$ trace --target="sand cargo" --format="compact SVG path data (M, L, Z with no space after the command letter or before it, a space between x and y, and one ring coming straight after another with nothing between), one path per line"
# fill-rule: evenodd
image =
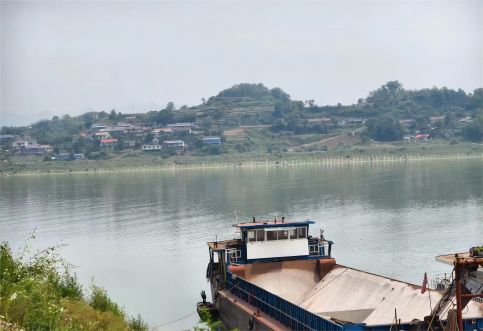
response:
M332 254L332 242L323 237L313 237L309 235L309 226L316 222L310 221L287 221L283 218L272 221L261 221L254 218L251 222L235 224L239 238L208 243L210 259L207 267L206 276L211 285L213 305L226 327L246 330L426 330L431 324L434 330L457 330L459 321L461 330L483 330L483 304L480 300L483 285L478 288L478 265L460 269L458 288L471 297L465 298L460 302L461 322L457 319L456 298L457 293L455 279L449 278L436 289L430 289L432 305L426 288L398 280L389 278L337 264ZM472 283L470 291L464 285Z

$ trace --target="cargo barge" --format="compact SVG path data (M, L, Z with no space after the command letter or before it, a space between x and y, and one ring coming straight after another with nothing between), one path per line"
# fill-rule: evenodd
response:
M237 239L209 242L209 260L206 275L211 287L212 301L210 307L216 307L216 312L226 327L244 330L392 330L426 330L431 326L432 330L483 330L483 303L478 299L483 291L481 287L473 294L463 285L474 278L471 273L483 265L483 258L478 260L468 269L460 269L459 279L445 279L446 285L428 293L420 286L370 273L338 264L332 255L332 241L324 239L323 233L318 237L309 236L309 226L316 222L310 221L287 221L283 218L272 221L261 221L254 218L251 222L234 224L241 237ZM467 298L461 301L461 288L466 289ZM458 299L454 295L460 295L457 308Z

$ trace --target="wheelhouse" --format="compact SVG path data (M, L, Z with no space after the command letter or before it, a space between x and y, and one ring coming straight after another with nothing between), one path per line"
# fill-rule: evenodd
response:
M318 238L309 235L309 225L316 223L310 220L302 221L293 221L287 222L283 217L281 220L267 221L258 221L254 220L251 222L235 224L234 226L239 234L239 238L232 240L209 242L210 256L213 257L215 252L218 253L218 260L228 263L245 264L256 262L271 261L278 261L294 259L319 259L325 257L330 257L332 242L324 239L322 235Z

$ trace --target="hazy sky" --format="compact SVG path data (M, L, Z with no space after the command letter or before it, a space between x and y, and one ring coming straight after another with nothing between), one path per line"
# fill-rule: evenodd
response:
M296 99L313 99L319 104L351 103L390 80L399 80L408 89L438 86L463 89L468 92L483 86L483 1L227 1L174 1L84 2L1 1L1 125L28 124L40 119L60 115L115 109L123 112L157 110L169 101L174 101L177 106L199 104L201 98L217 94L220 90L241 82L263 83L269 87L279 86Z

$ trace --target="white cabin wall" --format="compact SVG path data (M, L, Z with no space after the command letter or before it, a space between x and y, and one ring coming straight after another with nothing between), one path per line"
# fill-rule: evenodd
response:
M250 242L246 244L247 252L247 259L254 259L278 257L298 256L309 255L308 240L307 238L302 238L298 239L289 239L268 241L254 242Z

